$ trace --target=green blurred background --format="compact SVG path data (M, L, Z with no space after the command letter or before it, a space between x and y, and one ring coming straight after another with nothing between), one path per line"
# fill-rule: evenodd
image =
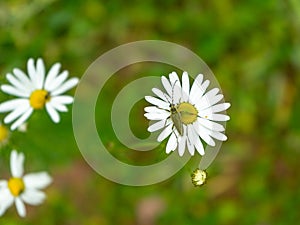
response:
M198 54L211 68L222 87L226 100L233 105L227 112L232 118L227 124L228 141L223 144L221 151L208 170L209 176L206 186L194 188L190 180L190 172L196 168L199 157L189 163L177 175L162 183L146 187L131 187L115 184L96 174L83 159L77 147L72 133L71 112L63 114L61 123L57 125L52 123L45 112L36 112L29 120L28 133L15 132L11 136L10 144L0 150L0 179L9 177L9 155L12 148L23 151L27 157L26 168L27 172L46 170L54 177L54 183L46 190L48 197L46 202L38 207L28 207L27 219L20 219L13 207L0 219L0 224L7 225L21 224L60 225L94 224L107 225L156 225L169 224L178 225L187 224L224 225L241 224L250 225L297 224L300 220L300 178L299 172L300 140L300 108L298 87L300 82L300 2L296 0L201 1L191 0L140 1L52 0L5 0L0 2L0 65L1 83L6 83L4 75L16 66L24 70L29 57L43 57L48 69L54 62L61 61L63 69L69 70L71 75L80 78L91 62L103 53L119 45L137 40L152 39L170 41L183 45ZM109 119L110 102L121 88L139 75L165 75L172 71L167 66L147 64L128 68L111 78L102 96L107 103L101 112L101 118ZM110 124L101 126L100 135L107 147L118 156L133 163L149 163L166 156L159 152L142 157L138 154L118 150L123 148L115 138ZM148 103L140 102L132 111L131 126L137 136L146 137L147 122L143 115L143 108ZM1 94L1 102L8 98Z

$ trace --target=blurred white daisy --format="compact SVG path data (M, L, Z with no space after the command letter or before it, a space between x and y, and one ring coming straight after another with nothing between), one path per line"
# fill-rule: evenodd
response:
M0 104L0 112L10 112L4 119L4 123L10 123L14 121L11 127L11 131L17 128L25 122L35 110L43 109L45 107L53 122L57 123L61 120L58 112L64 112L69 111L65 105L73 103L73 97L66 95L60 95L78 84L79 78L72 78L68 80L68 71L59 72L61 65L60 63L53 64L46 76L46 72L44 63L42 59L38 59L35 66L34 60L30 58L27 63L27 70L29 77L24 72L17 68L13 69L13 74L9 73L5 76L10 83L10 85L1 85L1 90L6 93L18 97L18 98L4 102Z
M23 165L25 157L23 153L17 153L17 151L13 150L10 157L10 165L12 177L8 181L4 180L0 180L0 216L2 216L9 207L14 203L15 203L18 213L22 217L26 217L26 210L24 202L30 205L39 205L45 200L46 196L41 190L49 185L52 181L51 177L49 176L47 172L41 172L28 174L23 176Z
M20 125L20 127L19 125L17 129L19 132L26 133L28 128L28 123L24 123Z
M210 82L209 80L203 80L203 75L199 74L196 78L191 88L187 72L183 72L182 79L182 85L175 71L169 74L169 79L162 75L161 81L166 91L166 93L156 88L152 89L153 93L158 97L146 96L145 99L154 106L145 107L145 117L156 122L148 127L148 132L154 132L158 130L163 129L159 135L157 140L160 142L170 136L166 146L166 152L169 153L177 148L180 156L184 154L186 147L191 155L194 155L195 149L202 155L205 154L202 141L211 146L215 146L215 139L222 141L228 140L224 133L225 127L217 121L228 121L230 117L222 113L231 106L229 103L220 102L223 98L223 96L218 88L214 88L206 92Z

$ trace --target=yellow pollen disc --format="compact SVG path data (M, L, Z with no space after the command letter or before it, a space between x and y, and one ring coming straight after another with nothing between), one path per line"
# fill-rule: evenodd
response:
M19 178L13 178L15 177L11 178L10 178L8 182L8 186L10 191L12 195L16 197L18 196L24 191L25 187L23 180Z
M9 131L5 126L1 124L0 127L0 143L5 143L8 139L9 135Z
M46 103L47 102L50 100L50 96L48 92L45 90L36 90L32 92L29 100L32 107L32 108L37 109L42 109Z
M202 186L205 182L207 177L207 173L203 170L197 169L192 173L191 177L192 175L192 182L194 185L195 186Z
M177 107L177 110L180 114L181 116L181 120L185 125L190 124L196 121L198 113L198 112L194 105L191 104L186 102L182 102L184 103L180 103Z

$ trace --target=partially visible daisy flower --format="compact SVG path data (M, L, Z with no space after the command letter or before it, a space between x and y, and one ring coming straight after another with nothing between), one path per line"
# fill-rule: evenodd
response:
M192 184L193 182L194 186L199 186L197 187L204 185L206 181L207 175L206 171L202 170L201 171L198 167L192 174L191 176L192 178Z
M7 144L10 136L10 132L8 128L3 124L0 121L0 148Z
M158 130L163 129L159 135L157 140L160 142L170 136L166 146L166 153L169 153L177 148L180 156L184 154L186 147L191 155L194 155L195 149L203 156L205 153L202 141L211 146L215 146L215 139L222 141L228 140L224 133L225 127L218 121L227 121L231 117L221 113L230 107L230 104L221 102L224 96L218 92L220 91L217 87L207 91L210 81L208 80L203 80L203 75L199 74L196 78L191 88L187 72L183 72L182 79L182 86L176 72L169 73L169 79L162 75L161 81L166 91L166 93L156 88L152 89L153 93L158 97L146 96L145 99L154 106L145 107L145 117L156 122L148 127L148 132L154 132Z
M52 178L45 172L31 173L23 176L24 171L23 166L24 160L25 158L23 153L17 153L17 151L13 150L10 157L10 165L12 177L8 181L4 180L0 180L0 216L2 216L9 207L14 203L15 203L18 213L22 217L26 217L26 210L24 202L30 205L39 205L45 200L46 196L41 190L41 189L45 188L52 182Z
M5 76L10 83L10 85L5 84L1 86L1 90L6 93L18 97L18 98L4 102L0 104L0 112L10 112L4 119L4 123L9 123L14 122L11 126L11 130L14 130L24 123L30 116L34 110L39 110L45 107L53 122L57 123L61 120L58 112L67 112L68 110L65 105L73 103L73 97L66 95L60 95L77 85L79 78L72 78L68 80L68 71L59 72L61 65L60 63L53 64L46 76L46 72L44 63L42 59L38 59L35 66L34 60L30 58L27 63L28 77L24 72L17 68L13 69L13 74L9 73Z

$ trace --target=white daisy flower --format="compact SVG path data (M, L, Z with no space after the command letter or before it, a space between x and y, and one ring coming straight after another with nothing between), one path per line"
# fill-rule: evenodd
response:
M23 176L23 165L25 157L23 153L17 153L17 151L13 150L10 157L10 164L12 176L8 181L4 180L0 180L0 216L2 216L9 207L14 203L15 203L18 213L22 217L26 217L26 210L24 202L30 205L39 205L45 200L46 196L41 190L49 185L52 181L51 177L49 176L47 172L41 172L28 174Z
M153 93L158 97L146 96L145 99L154 106L145 107L146 114L144 114L147 119L157 121L148 127L148 132L154 132L158 130L163 129L157 140L160 142L170 136L166 146L166 153L169 153L177 148L180 156L184 154L186 147L191 155L194 155L195 149L202 155L205 154L202 141L211 146L215 146L215 139L222 141L228 140L224 132L226 128L217 121L228 121L230 117L221 113L230 107L229 103L219 102L223 99L223 95L219 93L220 89L216 88L206 91L210 82L209 80L203 80L203 75L199 74L196 78L191 88L187 72L183 72L182 79L182 85L175 71L169 74L169 79L162 75L161 81L166 91L166 93L156 88L152 89Z
M14 121L11 127L11 131L17 128L25 122L35 110L41 109L45 107L53 122L57 123L61 120L58 112L64 112L69 111L65 105L73 103L73 97L66 95L60 95L78 84L79 78L72 78L68 80L68 71L59 72L61 64L57 63L53 65L46 76L46 72L44 63L42 59L38 59L35 66L33 59L28 59L27 65L28 77L24 72L17 68L13 69L13 74L9 73L5 76L10 83L10 85L1 85L1 90L6 93L18 97L18 98L4 102L0 104L0 112L10 112L4 119L4 123L10 123Z

